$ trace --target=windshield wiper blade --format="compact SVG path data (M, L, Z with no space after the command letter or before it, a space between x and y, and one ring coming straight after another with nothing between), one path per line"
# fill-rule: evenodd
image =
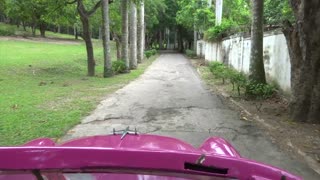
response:
M32 174L38 179L36 180L44 180L44 179L41 174L40 171L41 170L32 170Z

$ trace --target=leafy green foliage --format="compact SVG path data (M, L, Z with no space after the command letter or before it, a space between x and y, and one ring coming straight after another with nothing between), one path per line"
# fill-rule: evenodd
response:
M224 66L224 64L220 62L216 61L211 62L209 64L209 68L211 72L213 72L221 66Z
M239 96L241 95L241 88L244 88L246 86L247 82L247 78L245 74L241 72L239 72L233 69L230 69L229 73L231 74L229 74L230 82L231 82L233 86L233 90L235 90L235 87L237 87L237 91Z
M210 27L210 26L214 25L214 18L215 18L213 10L209 6L208 8L207 0L178 0L178 3L179 9L177 12L176 19L177 23L181 25L186 28L190 28L192 29L196 26L196 30L200 30L203 31Z
M204 39L208 41L218 41L225 37L229 35L230 32L235 31L235 30L237 27L237 25L232 21L227 20L223 20L220 26L214 26L210 28L206 31L204 35Z
M161 18L163 18L166 16L162 16L167 8L167 4L166 4L165 0L145 0L145 22L147 29L146 33L148 34L153 32L151 31L155 30L155 26L159 24ZM161 13L161 17L160 15Z
M110 11L109 9L110 17L110 21L111 19L110 26L110 31L114 34L115 34L120 37L121 35L121 23L122 19L121 17L121 13L120 2L122 1L117 0L110 4Z
M215 22L214 5L214 2L212 7L208 7L208 0L177 0L179 8L176 19L177 23L190 31L195 29L201 36L204 35L205 40L214 41L221 40L222 38L227 36L233 33L241 31L248 31L250 28L251 17L250 0L224 0L223 11L223 18L221 26L214 26Z
M193 50L187 49L185 52L188 57L193 58L197 56L195 51Z
M146 48L154 48L157 46L156 39L156 35L161 29L162 31L166 28L171 28L172 18L174 19L175 14L173 9L175 8L175 0L144 0L145 12L145 22L146 30L145 28L146 42Z
M294 21L294 17L293 12L287 0L283 1L284 0L265 0L264 17L265 24L270 25L277 26L282 25L283 21L288 21L292 22Z
M153 49L149 50L148 50L144 52L144 53L148 60L151 56L152 56L156 54L157 52L157 50Z
M216 78L221 78L223 80L223 84L225 83L225 79L229 78L228 77L228 68L222 63L215 61L216 62L211 62L209 65L210 70Z
M233 90L237 89L238 94L240 97L242 89L244 91L246 96L253 98L262 99L266 99L272 97L272 96L275 92L275 87L271 85L265 84L261 84L253 82L249 82L245 74L244 74L226 66L222 63L216 61L209 64L209 68L212 73L215 77L215 78L222 79L223 81L223 85L228 79L233 86Z
M272 97L272 96L275 92L275 88L273 86L266 84L262 84L253 82L249 82L248 84L247 82L245 89L246 87L246 92L245 92L247 96L255 98L266 99Z
M67 5L65 0L27 0L29 1L21 0L6 0L6 10L5 8L6 15L11 19L11 23L20 24L23 22L25 25L34 26L39 26L40 24L51 25L69 26L73 26L77 22L80 20L77 17L76 8L75 4Z
M126 72L126 66L124 61L122 60L118 60L113 62L112 63L112 69L115 74L124 73Z
M15 27L13 26L7 25L0 23L0 36L10 36L15 35Z
M0 19L2 15L3 16L5 14L6 6L6 0L0 0Z
M224 18L231 21L236 22L238 26L249 26L250 28L251 20L251 15L250 0L224 0L224 4L223 15Z
M153 27L155 28L159 28L163 30L165 29L163 28L167 28L171 29L176 26L176 14L178 10L178 6L176 0L164 0L163 2L165 6L161 9L160 9L158 18L159 24ZM152 29L155 30L155 31L160 29Z

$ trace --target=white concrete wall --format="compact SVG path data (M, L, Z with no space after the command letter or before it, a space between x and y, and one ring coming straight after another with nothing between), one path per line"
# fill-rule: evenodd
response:
M205 54L206 42L202 40L198 40L197 43L197 52L196 52L198 57L204 57Z
M225 39L222 42L214 43L202 41L198 41L198 46L197 55L200 56L200 54L208 61L218 61L223 62L244 73L249 73L250 61L250 55L251 41L250 37L245 37L240 35L236 35ZM269 82L276 82L284 92L290 93L291 83L290 85L291 69L290 59L288 51L286 40L283 34L278 32L269 32L265 33L264 40L264 62L267 78Z

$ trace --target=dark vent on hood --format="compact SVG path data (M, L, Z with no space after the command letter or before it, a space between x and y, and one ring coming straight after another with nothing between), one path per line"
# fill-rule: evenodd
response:
M192 170L194 171L210 173L219 174L228 174L228 169L224 168L219 168L211 166L206 166L199 164L187 163L187 161L184 165L184 168L188 170Z

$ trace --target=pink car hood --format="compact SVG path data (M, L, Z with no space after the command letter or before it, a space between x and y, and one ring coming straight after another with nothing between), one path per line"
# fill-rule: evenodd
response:
M200 153L220 155L232 157L240 157L240 154L228 142L221 138L217 137L214 137L207 139L199 149L195 148L189 144L177 139L168 137L153 135L128 135L123 139L121 141L120 136L110 135L107 136L99 136L87 137L70 141L62 144L59 146L74 147L103 147L112 149L133 150L157 151L172 152L179 152ZM37 145L45 143L46 139L42 140L41 139L34 142L32 142L26 145ZM52 145L54 144L49 141Z
M94 173L95 179L115 178L126 179L141 179L142 174L144 179L179 179L183 178L190 179L211 179L210 177L245 179L302 179L299 177L291 174L283 170L260 163L242 158L238 152L224 139L217 137L213 137L206 140L200 148L196 148L184 142L174 138L152 135L127 135L122 140L120 135L108 135L106 136L95 136L72 140L63 144L57 145L50 139L38 139L30 142L21 147L6 147L0 148L0 180L1 178L1 170L11 171L26 170L62 170L68 169L77 172L86 172ZM109 174L95 174L96 171L101 172L106 172ZM174 177L176 178L163 178L166 176Z

